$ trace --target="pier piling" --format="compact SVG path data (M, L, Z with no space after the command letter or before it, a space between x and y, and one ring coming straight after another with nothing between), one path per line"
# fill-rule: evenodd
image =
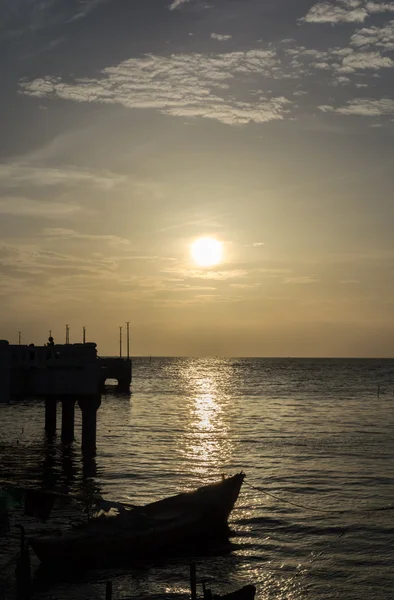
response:
M108 581L107 583L106 581L106 600L112 600L112 592L113 588L112 585L112 581Z
M17 559L15 572L16 586L16 600L28 600L31 595L31 569L29 549L25 541L25 531L22 525L18 525L21 531L20 546L20 551Z
M196 571L196 565L193 561L190 565L190 582L191 596L191 600L197 600L197 592Z
M101 404L101 396L99 394L93 396L80 398L78 404L82 412L82 451L85 452L94 454L96 450L96 441L97 419L97 411Z
M56 431L56 416L57 406L56 399L52 397L45 397L45 429L47 436L51 436L55 435Z
M62 398L62 429L61 438L63 443L68 444L73 442L74 438L74 429L75 407L75 398L72 397Z

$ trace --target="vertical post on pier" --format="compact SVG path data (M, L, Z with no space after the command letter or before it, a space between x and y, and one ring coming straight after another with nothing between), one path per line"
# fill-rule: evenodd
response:
M21 345L21 336L22 332L20 330L18 333L18 344Z
M131 358L130 357L130 322L126 322L127 330L127 359Z
M56 432L56 412L57 408L56 403L56 398L46 397L45 400L45 431L48 436L53 436Z
M0 340L0 379L1 383L0 388L0 402L9 402L11 398L11 370L10 359L9 342L5 340Z
M120 345L119 353L119 357L122 358L122 326L119 326L119 347Z
M107 581L106 584L106 600L112 600L112 581Z
M75 406L75 398L71 397L67 397L62 399L62 423L61 438L63 443L66 444L72 443L74 440L74 428Z
M83 344L87 343L86 342L86 326L83 326Z
M97 415L97 411L101 403L101 397L99 393L98 395L86 396L77 400L82 413L82 451L85 453L94 455L96 450L96 437Z
M21 531L20 546L20 551L16 563L15 573L16 583L16 600L28 600L31 596L31 568L29 548L25 541L25 531L22 525L18 525Z
M69 331L70 329L68 324L66 324L66 331L65 344L68 345L69 343Z
M190 565L190 578L191 596L191 600L197 600L197 594L196 573L196 565L193 561Z

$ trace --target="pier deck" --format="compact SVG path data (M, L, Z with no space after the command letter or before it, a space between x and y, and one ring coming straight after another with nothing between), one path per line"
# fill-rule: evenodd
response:
M50 437L56 433L56 411L57 400L62 402L62 439L66 444L74 440L74 419L76 402L82 412L82 448L94 452L96 445L96 413L101 403L101 393L106 379L117 379L118 389L127 392L130 388L132 373L132 362L130 358L98 358L95 343L55 344L50 336L50 343L44 346L24 345L12 345L4 340L0 340L0 402L8 402L13 398L29 398L40 397L45 399L45 430Z

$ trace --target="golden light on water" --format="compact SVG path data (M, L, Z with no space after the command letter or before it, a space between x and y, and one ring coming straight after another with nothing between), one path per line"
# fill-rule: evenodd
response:
M194 413L196 420L195 422L198 429L205 432L215 430L214 424L217 420L220 412L220 408L214 396L212 389L213 385L210 379L205 378L196 381L196 385L200 387L201 391L199 395L195 397Z
M221 465L225 464L233 454L233 445L226 410L228 399L220 383L220 373L217 377L210 374L205 374L203 369L190 365L189 369L184 374L192 390L192 397L190 398L189 435L184 439L183 450L184 455L194 466L193 471L198 472L213 472Z
M196 264L201 267L208 267L216 265L221 262L223 249L221 242L220 242L214 238L208 237L201 237L194 242L191 247L191 256Z

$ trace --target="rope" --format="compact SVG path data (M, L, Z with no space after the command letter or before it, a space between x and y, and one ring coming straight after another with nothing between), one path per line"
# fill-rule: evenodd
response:
M278 501L286 503L296 507L316 512L332 513L339 514L343 514L351 512L354 513L360 512L360 513L381 511L386 510L393 510L394 506L389 506L377 508L364 509L350 510L352 509L342 510L321 509L297 503L291 501L277 496L273 494L265 489L251 484L247 481L244 481L244 484L257 491L262 492Z

